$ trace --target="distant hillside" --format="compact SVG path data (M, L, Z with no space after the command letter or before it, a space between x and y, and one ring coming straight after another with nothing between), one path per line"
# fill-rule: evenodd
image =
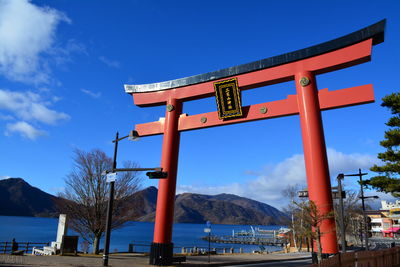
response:
M55 203L57 197L44 192L37 188L33 187L20 178L10 178L8 179L0 180L0 215L17 216L28 216L45 217L57 215L57 209Z
M152 186L145 189L137 192L132 195L128 200L128 201L132 202L136 215L137 221L151 221L152 217L149 218L148 215L152 216L156 209L157 195L158 191L157 188Z
M230 194L222 194L213 196L197 194L185 193L176 196L174 221L182 223L203 223L208 220L215 224L241 224L278 225L287 224L288 218L284 213L269 205L260 202ZM154 221L155 215L155 207L157 192L156 187L150 187L137 193L139 195L152 195L151 199L143 200L141 203L147 202L154 206L154 210L149 214L150 209L141 213L138 218L139 221Z
M286 215L272 206L253 200L229 194L222 194L213 196L207 195L185 193L176 196L174 221L180 223L202 223L209 221L215 224L239 224L262 225L279 225L286 224L288 219ZM19 216L32 216L43 217L54 216L59 214L55 203L61 199L45 192L37 188L33 187L20 178L8 178L10 179L0 180L0 215ZM137 192L127 199L132 205L136 217L138 221L154 221L155 215L157 196L158 190L154 187L149 187L145 189Z

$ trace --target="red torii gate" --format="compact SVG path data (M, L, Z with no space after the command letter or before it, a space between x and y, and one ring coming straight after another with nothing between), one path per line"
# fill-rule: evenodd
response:
M157 83L140 85L125 85L125 91L133 96L135 105L143 107L150 106L166 105L166 115L164 120L135 125L139 136L164 134L162 151L161 168L168 173L168 177L159 181L154 236L151 248L150 263L156 265L171 265L173 251L172 234L180 135L180 131L185 131L210 127L299 114L302 133L309 197L314 202L321 213L325 214L333 210L330 180L321 115L321 110L325 110L374 102L373 86L370 84L333 91L326 89L318 90L315 75L337 70L370 61L372 46L383 42L386 19L377 23L345 36L318 45L277 56L217 71L175 80ZM186 101L214 96L214 83L229 78L237 78L239 89L244 90L294 80L297 94L289 95L286 99L243 107L243 117L226 120L219 119L217 112L213 112L189 116L182 113L182 104ZM321 225L323 253L333 254L338 252L334 218L323 220Z

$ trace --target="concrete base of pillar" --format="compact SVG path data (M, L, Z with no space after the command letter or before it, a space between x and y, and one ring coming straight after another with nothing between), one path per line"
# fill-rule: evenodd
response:
M152 265L163 266L167 266L172 264L173 262L173 243L166 243L168 244L160 243L154 243L154 241L151 245L150 255L150 259L149 263Z

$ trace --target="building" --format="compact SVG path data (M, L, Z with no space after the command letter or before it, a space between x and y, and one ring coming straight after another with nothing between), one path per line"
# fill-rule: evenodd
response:
M384 200L382 201L381 202L381 206L382 204L381 210L389 210L391 209L400 208L400 200L396 200L396 201L392 203L393 202L388 202Z
M388 227L384 227L383 231L382 229L383 235L383 236L388 237L396 237L396 235L400 233L400 208L392 208L390 209L389 210L388 219L388 223L383 225L386 226L390 226Z
M382 236L383 227L385 218L385 216L381 210L377 210L375 211L366 211L366 215L371 219L371 230L372 236Z
M371 219L371 232L373 236L394 237L398 234L400 234L400 201L396 200L395 202L380 201L382 206L379 211L366 211L367 216Z

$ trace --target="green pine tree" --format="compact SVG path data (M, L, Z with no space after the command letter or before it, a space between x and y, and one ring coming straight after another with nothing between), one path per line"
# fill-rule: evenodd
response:
M384 147L386 151L378 154L378 158L384 162L382 166L375 165L369 169L380 174L365 181L365 184L379 191L389 193L396 197L400 197L400 124L400 93L393 93L382 98L383 102L381 106L389 108L394 116L390 118L386 125L390 127L389 130L385 131L385 139L380 142L380 145Z

